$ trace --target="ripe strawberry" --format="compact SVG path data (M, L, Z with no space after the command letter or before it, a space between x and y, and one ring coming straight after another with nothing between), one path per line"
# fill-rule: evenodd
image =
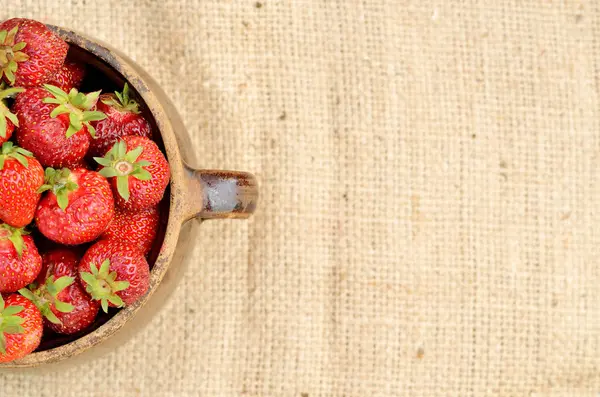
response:
M125 242L137 248L145 255L149 252L156 236L159 220L159 214L157 205L144 210L133 212L127 211L117 208L113 219L107 230L102 234L101 239L110 241Z
M36 223L40 232L49 239L65 245L77 245L92 241L99 237L107 228L114 215L114 201L110 186L104 177L98 173L80 168L72 171L66 168L58 171L47 167L45 175L45 183L39 191L50 191L39 202L35 216Z
M12 85L27 87L38 86L49 81L51 77L55 74L63 64L68 50L68 44L50 30L43 24L37 21L26 19L14 18L0 23L0 75Z
M45 318L44 322L47 327L58 333L67 334L74 334L86 328L93 323L99 310L100 304L89 297L80 283L76 281L78 264L80 257L72 249L60 248L42 255L43 261L42 270L35 283L31 284L28 289L18 290L22 295L34 302Z
M1 220L15 227L23 227L31 222L35 213L35 209L40 198L40 195L37 191L43 183L43 169L37 160L33 158L31 153L21 148L14 146L12 142L4 142L0 151L0 220Z
M29 284L35 280L41 270L42 260L34 243L32 238L22 229L12 227L6 224L0 224L0 293L8 293L15 292Z
M31 301L21 295L15 294L8 295L5 300L0 293L0 363L8 362L21 358L34 351L39 345L41 341L43 330L42 316L40 312Z
M103 167L99 173L108 178L112 186L117 206L123 209L131 211L139 211L154 206L159 203L169 182L170 176L169 164L156 144L146 137L128 136L119 141L109 150L104 158L93 158Z
M94 110L100 91L87 94L80 93L73 89L68 94L54 86L44 84L44 88L38 87L28 89L18 96L13 106L13 110L17 115L20 125L16 133L17 141L24 148L32 152L42 165L52 167L65 167L76 163L84 157L90 145L90 135L94 136L95 130L89 123L107 117L102 113Z
M70 60L66 60L57 73L52 76L48 82L48 84L56 86L65 92L69 92L73 88L79 89L82 81L85 75L85 65Z
M88 249L81 261L78 269L81 282L93 299L100 301L103 310L107 312L109 307L121 307L134 304L138 299L146 293L149 287L149 266L143 254L135 247L126 243L112 242L101 240Z
M91 142L89 155L94 156L102 156L121 138L128 136L141 136L151 138L151 128L148 122L140 113L138 103L129 97L129 88L126 82L122 93L116 92L113 94L102 94L97 105L97 109L106 114L107 118L103 120L97 121L92 123L96 130L96 139Z
M24 91L24 89L15 87L13 88L7 88L3 81L0 85L0 144L8 141L11 137L15 127L19 125L17 117L9 109L6 103L6 99L14 96L19 93Z

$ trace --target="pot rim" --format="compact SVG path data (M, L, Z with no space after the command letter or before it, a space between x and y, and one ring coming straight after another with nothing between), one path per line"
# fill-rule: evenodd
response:
M40 352L34 352L20 359L6 363L0 364L0 368L15 368L32 367L44 364L58 362L77 355L109 338L135 316L139 309L147 303L164 277L170 265L176 248L181 226L185 222L186 206L185 198L187 189L184 165L173 128L166 110L163 105L149 87L144 76L140 75L132 65L132 60L96 40L90 39L69 29L49 25L47 26L70 45L79 47L89 52L107 64L124 78L137 92L154 118L159 132L162 137L167 157L171 170L170 193L170 203L168 221L164 239L158 257L150 273L150 286L148 292L135 303L120 310L117 314L95 330L67 344L51 349Z

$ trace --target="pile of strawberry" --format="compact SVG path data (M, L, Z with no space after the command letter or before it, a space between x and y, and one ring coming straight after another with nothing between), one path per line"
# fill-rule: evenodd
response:
M100 309L104 311L132 304L148 291L150 269L146 258L156 236L159 221L158 206L170 181L170 169L164 155L151 139L151 127L141 113L126 84L122 92L104 94L100 92L82 93L77 91L85 77L85 66L67 59L68 44L39 22L25 19L10 19L0 24L0 243L0 363L20 358L37 349L45 330L70 335L83 331L93 323Z

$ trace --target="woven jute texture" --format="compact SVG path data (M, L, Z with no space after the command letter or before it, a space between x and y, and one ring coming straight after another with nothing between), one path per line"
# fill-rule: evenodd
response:
M136 337L102 357L62 371L0 372L0 396L220 396L350 397L393 396L597 396L600 391L600 168L600 3L596 1L347 0L305 1L263 0L49 1L3 1L1 17L25 16L83 31L125 51L160 82L183 116L203 167L248 170L259 176L262 196L258 213L249 221L213 221L202 224L185 280L161 312Z

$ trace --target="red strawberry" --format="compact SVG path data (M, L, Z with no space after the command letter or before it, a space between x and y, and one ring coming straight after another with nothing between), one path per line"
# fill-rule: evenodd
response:
M34 243L32 238L22 229L12 227L6 224L0 224L0 293L8 293L15 292L33 282L38 275L41 269L42 260Z
M1 220L15 227L21 227L25 226L31 222L35 213L35 209L40 198L38 190L43 184L43 169L37 160L33 158L31 153L21 148L14 146L12 142L4 142L0 151L0 220Z
M135 247L129 244L102 240L88 249L81 261L78 269L81 283L86 286L86 290L95 300L99 300L103 309L106 313L109 307L120 307L133 304L146 293L149 287L149 266L143 254Z
M13 85L28 87L38 86L49 81L52 76L58 71L63 64L68 50L68 44L40 22L28 19L14 18L0 24L0 78L3 74L5 79Z
M38 87L28 89L18 96L13 106L13 111L17 114L20 126L16 133L18 144L32 152L42 165L52 167L63 167L78 163L85 156L90 144L90 134L94 137L95 131L89 122L103 119L106 115L94 110L100 91L87 94L79 93L74 88L68 94L54 86L44 84L44 88Z
M89 155L93 156L102 156L121 138L128 136L141 136L151 138L151 129L149 123L140 113L138 103L129 97L129 88L126 82L122 93L116 92L113 94L102 94L97 105L97 109L106 114L107 118L103 120L97 121L92 123L96 130L96 139L91 142Z
M124 242L138 248L143 254L147 254L150 250L156 236L159 220L158 207L154 206L144 210L135 212L124 211L118 208L115 211L115 215L108 229L102 234L101 239L111 241Z
M77 245L92 241L99 237L107 228L114 215L114 201L110 187L106 179L98 173L80 168L72 171L66 168L58 171L48 167L45 174L46 182L39 191L50 190L39 202L35 217L36 223L40 232L49 239L65 245Z
M96 162L104 167L99 172L109 179L113 188L116 203L120 208L131 211L139 211L154 206L159 203L169 182L170 176L169 164L156 144L146 137L128 136L115 144L104 158L95 157Z
M0 363L8 362L21 358L34 351L39 345L41 341L43 330L42 316L40 312L31 301L21 295L15 294L11 294L4 299L0 294Z
M8 108L5 100L19 93L24 91L24 89L15 87L13 88L7 88L4 83L0 83L0 144L4 143L10 139L14 130L15 126L18 126L18 118Z
M67 334L74 334L86 328L93 323L99 310L99 303L91 299L79 282L76 282L78 262L80 258L72 249L59 248L43 255L43 263L42 270L35 283L30 285L28 289L22 289L18 291L37 305L45 319L44 323L47 327L58 333Z
M69 92L73 88L79 89L82 81L85 75L85 65L68 60L66 60L57 73L50 78L48 84L56 86L65 92Z

